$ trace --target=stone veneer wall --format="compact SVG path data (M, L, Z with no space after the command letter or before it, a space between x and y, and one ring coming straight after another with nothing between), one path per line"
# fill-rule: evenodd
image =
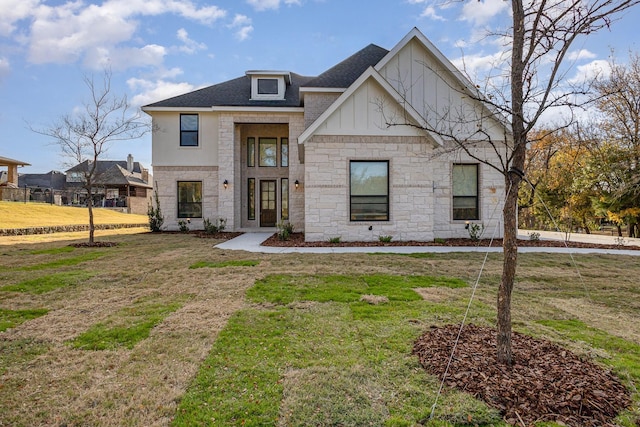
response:
M307 241L324 241L337 236L344 241L377 241L380 236L392 236L394 240L413 240L428 241L433 240L434 208L432 182L424 176L431 176L432 162L428 160L432 145L423 137L344 136L315 136L305 143L306 184L305 235ZM349 160L389 160L390 210L390 221L353 222L349 220Z
M228 190L220 190L220 194L218 209L219 215L227 219L227 230L238 230L241 226L242 192L243 178L241 172L241 133L238 125L245 124L288 124L289 130L289 180L290 184L289 203L290 222L294 225L296 231L304 231L304 183L296 191L293 185L296 179L303 183L304 177L304 167L299 160L297 139L304 129L304 118L302 112L298 113L279 113L263 114L249 113L224 113L220 115L219 128L219 180L229 179L230 184Z
M305 236L307 241L324 241L337 236L344 241L376 241L381 236L391 235L395 241L431 241L436 238L470 237L463 221L453 221L451 210L452 201L451 194L452 181L451 168L454 163L478 163L459 151L443 150L439 154L426 138L414 137L341 136L315 136L305 143L305 177L306 181ZM390 177L390 221L353 222L349 220L349 160L388 160ZM493 228L501 223L501 202L504 196L504 186L502 175L485 165L480 165L480 204L481 218L478 222L493 234ZM490 149L476 148L476 154L489 157L493 153ZM499 228L495 238L503 234Z
M218 166L199 166L193 167L171 166L154 166L154 189L157 189L160 202L160 206L164 219L164 224L163 228L167 230L178 230L177 205L177 181L202 181L203 189L203 218L191 218L190 229L195 230L204 229L203 221L206 217L213 221L220 216L218 209L218 194L219 190L218 179Z

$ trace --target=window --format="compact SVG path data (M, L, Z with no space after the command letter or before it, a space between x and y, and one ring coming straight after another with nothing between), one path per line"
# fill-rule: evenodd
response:
M278 80L273 78L258 78L257 80L258 94L263 95L278 95Z
M255 165L255 138L250 136L247 140L247 166L250 167L254 167Z
M288 138L281 138L281 166L284 167L288 167L288 159L289 161L288 154L289 147L288 142Z
M178 218L202 218L202 181L178 181Z
M350 161L350 221L389 221L389 192L388 161Z
M452 176L453 178L453 220L475 220L479 219L478 197L478 164L454 164Z
M259 138L259 166L264 167L273 167L277 166L277 138Z
M180 114L180 146L198 146L198 114Z
M281 220L289 220L289 179L284 177L281 181Z
M248 181L248 220L256 220L255 213L256 211L255 206L255 178L249 178Z

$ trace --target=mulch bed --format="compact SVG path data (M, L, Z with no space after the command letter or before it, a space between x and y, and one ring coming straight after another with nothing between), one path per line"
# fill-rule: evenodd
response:
M390 246L438 246L453 247L457 246L496 247L502 247L502 239L481 239L476 241L469 239L462 238L454 239L446 239L441 242L405 241L393 241L385 243L379 241L363 242L347 242L331 243L327 241L313 242L305 242L304 237L304 233L293 233L288 240L280 240L276 233L261 244L264 246L285 247L367 247ZM634 250L640 250L639 246L602 245L598 244L577 242L564 242L560 241L542 240L518 240L518 246L523 247L558 247L581 248L617 249Z
M94 241L93 243L85 242L78 243L74 243L69 245L77 248L84 247L98 248L101 247L111 247L116 246L119 244L116 242Z
M612 422L619 412L631 404L629 392L614 375L592 362L579 357L552 343L513 332L512 343L514 365L509 367L496 361L496 331L491 328L467 324L463 331L445 381L445 385L470 393L500 411L507 423L526 427L541 421L551 421L577 427L615 426ZM460 325L450 325L441 328L434 327L416 340L413 352L427 371L441 379L448 363Z

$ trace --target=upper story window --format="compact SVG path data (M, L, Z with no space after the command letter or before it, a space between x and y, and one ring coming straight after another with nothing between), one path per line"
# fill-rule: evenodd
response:
M257 78L257 93L260 95L278 95L278 79L274 78Z
M198 146L199 118L197 114L180 114L180 146Z
M251 100L284 100L287 85L291 84L291 77L289 72L283 71L247 71L245 74L251 78Z

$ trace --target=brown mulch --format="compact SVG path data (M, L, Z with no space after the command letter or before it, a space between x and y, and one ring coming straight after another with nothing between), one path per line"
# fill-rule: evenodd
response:
M509 424L528 427L539 421L551 421L577 427L615 426L612 421L620 411L631 404L630 394L615 376L594 363L583 359L552 343L514 332L512 336L512 344L514 364L510 367L496 362L496 331L491 328L467 324L463 331L445 381L446 385L469 393L498 409ZM434 327L416 340L413 352L427 371L441 379L448 363L460 325L450 325L443 327Z
M502 239L481 239L477 241L465 238L447 239L443 241L434 242L414 241L393 241L385 243L379 241L361 242L363 241L331 243L327 241L313 242L305 242L304 237L304 233L293 233L288 240L280 240L276 233L261 244L264 246L285 247L366 247L389 246L440 246L453 247L457 246L502 247ZM558 247L581 248L617 249L634 250L640 250L640 246L630 246L610 245L576 242L566 242L561 241L541 240L518 240L518 246L523 247Z
M69 245L77 248L84 247L98 248L101 247L113 247L118 245L118 243L117 242L95 241L92 243L86 242L74 243Z

